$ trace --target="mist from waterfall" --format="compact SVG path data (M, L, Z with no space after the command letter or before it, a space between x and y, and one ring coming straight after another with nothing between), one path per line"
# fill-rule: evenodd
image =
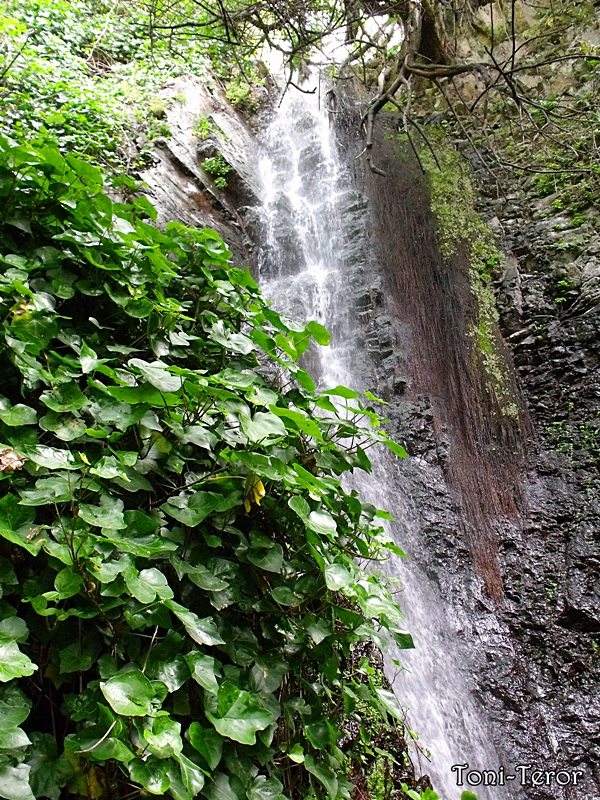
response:
M359 264L366 273L376 273L369 237L368 210L364 196L354 187L349 168L339 153L326 108L325 96L319 85L319 91L309 95L290 88L261 134L257 172L262 236L259 259L261 289L279 311L299 320L318 320L332 333L331 345L311 354L309 366L321 389L343 384L361 391L372 388L364 365L368 362L353 301L349 266ZM386 565L390 575L402 583L400 601L417 649L399 652L392 647L386 655L386 670L400 703L407 708L406 725L420 737L411 752L418 774L429 774L441 800L458 800L463 789L473 790L481 800L498 800L515 796L513 787L458 787L452 765L468 763L470 769L495 770L501 765L483 722L483 713L469 689L467 643L458 643L449 611L431 580L409 560L395 558ZM410 555L425 546L419 540L419 520L410 498L398 493L389 477L400 469L391 454L371 450L372 476L360 475L359 487L363 499L391 512L397 522L389 526L396 543Z

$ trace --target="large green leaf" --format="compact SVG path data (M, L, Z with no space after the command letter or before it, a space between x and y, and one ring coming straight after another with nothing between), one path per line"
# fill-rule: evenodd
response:
M254 349L254 344L248 337L243 334L234 332L227 328L222 320L213 324L209 334L212 339L226 348L235 352L243 354L247 354Z
M240 418L242 429L250 441L255 442L262 441L271 437L280 437L285 436L287 432L284 424L280 418L271 412L256 412L252 418L242 414Z
M170 780L168 776L169 763L151 756L146 760L136 759L128 763L129 774L133 782L139 784L148 792L155 795L164 795L169 788L170 784Z
M28 656L22 653L14 640L3 637L0 637L0 682L6 682L16 678L32 675L38 667L30 660Z
M264 729L277 720L271 713L263 708L257 696L239 688L230 682L224 682L219 688L217 714L206 712L208 718L220 734L243 744L256 744L256 732Z
M234 790L232 784L235 780L235 776L223 774L219 772L214 775L211 783L205 785L203 793L207 800L244 800L244 795Z
M144 728L144 737L148 744L151 753L161 759L177 755L183 750L183 743L181 737L181 724L172 719L168 716L160 716L153 719L152 728Z
M253 564L266 571L271 572L280 573L283 563L283 550L280 544L273 544L268 548L251 548L248 553L248 560Z
M100 688L105 698L116 713L125 716L145 716L151 713L155 692L153 685L139 669L114 676L104 683L100 683Z
M225 644L225 642L221 637L211 617L201 619L194 613L174 601L168 600L165 604L184 625L187 632L192 639L200 644L211 645Z
M67 412L77 410L81 408L89 402L75 381L70 381L40 395L40 399L47 407L56 412Z
M199 491L189 495L180 495L171 499L161 507L163 511L182 523L191 527L197 526L207 517L214 512L220 512L228 510L238 504L239 497L236 492L228 496L212 492Z
M248 800L285 800L283 793L283 787L280 781L276 778L268 778L263 775L258 775L253 781L247 791L247 796Z
M53 735L35 732L31 736L33 745L31 754L27 763L31 770L29 781L32 789L36 797L47 797L51 800L59 800L61 790L73 775L73 768L65 756L58 757L56 741Z
M326 583L328 588L333 591L337 591L350 585L353 581L353 577L346 567L337 563L336 563L326 565L324 570Z
M382 708L392 716L400 721L404 721L405 715L399 702L393 692L379 687L375 687L375 692L380 704Z
M286 408L281 408L275 405L269 405L269 411L284 420L290 420L298 430L320 441L322 440L323 435L318 423L311 419L304 413Z
M204 728L197 722L193 722L188 730L190 744L202 755L211 770L215 770L221 760L224 742L223 737L213 729Z
M79 507L79 516L90 525L113 530L120 530L127 527L123 514L123 501L117 498L112 498L107 495L103 495L100 499L100 505L93 505L82 503Z
M31 536L35 512L20 505L18 498L11 494L7 494L0 499L0 536L7 540L24 548L34 555L39 551L40 544L36 537Z
M192 796L194 796L201 791L205 783L204 772L189 758L182 754L177 754L177 760L180 766L181 776L185 786Z
M138 368L145 379L153 386L161 392L165 392L170 393L177 392L181 389L183 382L182 378L169 372L166 364L159 362L148 363L140 359L131 359L128 365Z
M185 657L195 681L208 691L214 694L218 692L218 685L216 677L215 659L198 651L192 651Z
M155 568L146 569L139 572L134 568L130 567L124 573L124 578L127 586L132 595L137 598L140 602L145 604L152 603L157 596L162 599L169 599L173 597L173 592L168 585L165 577L160 571Z
M34 409L21 404L16 405L5 409L0 409L0 418L6 425L14 427L29 425L35 425L37 422L37 414Z
M50 469L73 469L77 467L77 461L75 455L68 450L54 448L47 446L39 445L33 449L27 450L27 455L29 459L40 466Z
M10 800L36 800L31 788L29 782L30 766L25 764L20 764L17 766L8 766L0 767L0 797Z
M306 523L309 528L317 533L330 537L336 535L337 530L336 523L332 516L326 510L318 510L310 512Z
M334 772L331 768L316 760L311 754L307 754L304 761L306 769L318 779L321 784L325 787L330 798L336 798L338 791L338 781Z

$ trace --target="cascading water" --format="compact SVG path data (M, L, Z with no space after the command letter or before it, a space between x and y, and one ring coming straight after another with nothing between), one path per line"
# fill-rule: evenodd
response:
M368 213L365 200L352 182L349 170L338 153L335 138L320 94L304 94L290 88L261 135L257 179L253 185L259 196L262 235L259 258L261 288L277 309L296 319L315 319L326 326L332 334L331 345L312 355L309 367L324 388L344 384L359 390L369 389L369 360L360 336L360 322L353 308L353 283L359 275L373 277L376 270L368 237ZM419 746L412 755L421 773L428 773L443 800L456 800L461 794L452 765L468 763L471 769L497 770L500 763L482 722L482 711L471 696L467 676L468 659L458 646L448 612L431 582L411 561L396 559L387 568L403 585L402 603L416 646L415 651L390 652L387 656L387 671L400 702L407 707L407 726L419 734ZM419 551L418 526L409 498L399 496L389 477L399 468L383 453L375 454L372 478L360 482L361 496L392 513L398 521L391 530L399 545L409 553ZM518 796L513 786L488 788L465 785L461 788L476 790L478 797L490 800ZM430 763L422 751L431 751ZM393 664L393 659L399 659L402 669Z

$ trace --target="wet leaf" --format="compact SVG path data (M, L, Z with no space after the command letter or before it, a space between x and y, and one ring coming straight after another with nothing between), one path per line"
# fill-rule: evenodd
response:
M155 695L155 691L151 683L140 670L134 670L113 677L104 683L100 683L100 688L105 698L116 713L126 716L145 716L151 713L152 705Z

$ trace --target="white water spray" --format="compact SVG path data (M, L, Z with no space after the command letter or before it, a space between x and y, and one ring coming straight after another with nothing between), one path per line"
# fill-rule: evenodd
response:
M367 208L337 150L321 91L311 95L289 89L262 135L257 180L263 235L260 251L260 280L263 291L277 309L298 320L315 319L326 326L332 334L331 346L319 350L318 363L309 365L323 387L345 384L359 390L367 389L357 377L367 360L359 335L359 322L352 309L352 289L348 267L360 259L364 270L375 269L370 260ZM475 791L481 800L505 800L518 794L512 787L458 786L452 765L468 763L474 770L497 770L500 764L468 684L466 647L459 647L449 611L429 578L412 563L397 559L388 563L389 573L400 580L404 588L401 600L417 649L387 654L387 671L399 700L407 709L407 726L420 736L412 754L419 773L429 774L442 800L458 800L463 789ZM419 552L419 523L409 497L398 496L389 477L398 467L386 453L374 454L373 475L360 483L361 497L391 512L398 522L390 527L393 537L406 552ZM398 659L404 669L398 670L392 659ZM423 754L430 750L431 761Z

